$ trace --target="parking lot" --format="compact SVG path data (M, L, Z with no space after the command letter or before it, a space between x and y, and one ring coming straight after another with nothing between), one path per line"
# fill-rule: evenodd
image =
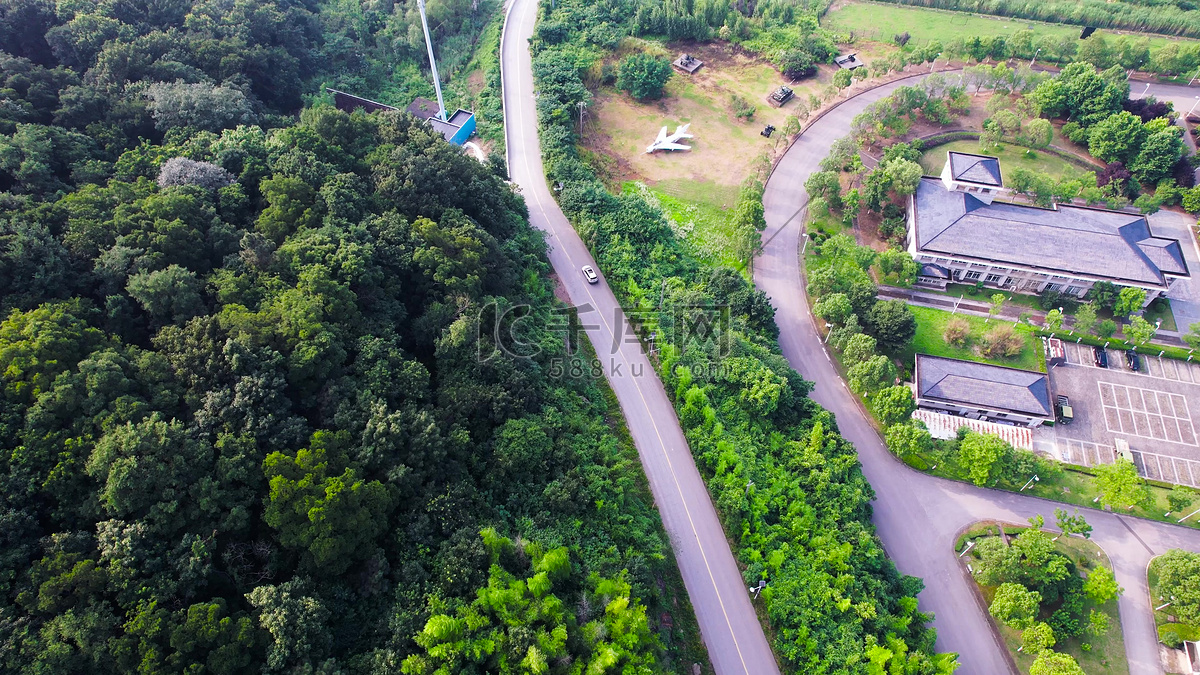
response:
M1051 387L1054 394L1068 396L1074 412L1074 421L1069 425L1056 425L1054 433L1060 458L1071 463L1089 465L1113 462L1116 456L1115 439L1127 441L1139 471L1148 478L1200 487L1200 436L1196 433L1200 422L1195 416L1200 408L1200 364L1141 355L1138 371L1129 370L1123 351L1107 350L1108 368L1096 367L1091 346L1067 343L1065 347L1067 364L1050 368Z

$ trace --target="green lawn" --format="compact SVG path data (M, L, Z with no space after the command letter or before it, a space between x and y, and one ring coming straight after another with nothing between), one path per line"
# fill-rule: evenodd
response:
M1006 296L1005 307L1011 307L1015 306L1021 311L1044 311L1039 304L1039 298L1035 295L1020 294L1007 289L1003 290L986 286L978 291L974 285L954 283L948 283L945 291L922 288L920 292L980 302L989 302L992 295L996 293L1002 293ZM1068 310L1068 316L1074 313Z
M994 319L988 323L984 318L923 307L911 306L912 310L917 319L917 331L909 349L904 355L905 363L911 364L913 355L917 353L974 361L1029 370L1044 371L1045 367L1040 342L1023 326L1015 327L1019 335L1025 336L1025 346L1019 354L1011 358L988 359L978 353L979 338L986 332L998 326L1012 326L1011 322ZM961 317L971 325L971 336L964 347L955 347L946 343L943 332L952 317Z
M705 205L722 209L731 209L736 205L739 193L739 187L694 180L685 178L671 178L658 181L651 187L654 192L666 195L682 201Z
M1146 320L1153 324L1159 319L1163 320L1160 329L1173 331L1178 330L1171 308L1169 299L1163 299L1151 304L1145 311L1143 315Z
M1055 645L1053 650L1071 655L1088 675L1124 675L1129 673L1123 641L1120 618L1115 600L1098 606L1086 599L1084 610L1085 618L1093 608L1104 613L1109 617L1109 631L1103 636L1084 635ZM1056 549L1075 562L1081 572L1088 572L1100 565L1112 569L1111 564L1104 552L1095 544L1083 538L1062 536L1056 543ZM1028 672L1034 660L1032 656L1016 650L1021 646L1020 631L993 621L1021 672ZM990 604L996 588L980 585L986 603ZM1049 616L1048 608L1042 607L1043 620ZM1004 528L1010 533L1023 528ZM1088 651L1083 649L1084 644L1090 645ZM1043 514L1052 519L1054 514ZM992 526L988 531L996 532Z
M1000 160L1002 176L1006 184L1010 183L1011 172L1018 168L1046 173L1057 179L1064 177L1074 177L1085 173L1083 169L1052 153L1035 151L1032 158L1026 155L1026 148L1002 143L999 150L982 152L978 142L973 140L960 140L933 147L926 151L918 161L928 175L939 176L946 162L947 152L951 151L975 154L982 154L996 157Z
M664 181L652 189L638 182L626 182L622 188L624 192L641 193L657 202L673 223L674 229L693 250L696 255L709 264L727 266L741 271L745 271L745 266L733 253L733 232L729 222L729 212L719 204L728 204L730 208L736 203L737 189L708 184L688 183L684 181ZM672 195L668 190L687 197Z
M917 44L937 39L944 44L955 38L965 39L976 36L1008 35L1027 28L1035 32L1035 38L1044 36L1078 38L1080 29L1076 26L1072 26L1001 17L985 16L961 12L904 6L855 0L826 15L823 20L824 26L843 32L852 32L862 38L891 42L893 35L908 32ZM1183 39L1158 36L1146 36L1152 49Z

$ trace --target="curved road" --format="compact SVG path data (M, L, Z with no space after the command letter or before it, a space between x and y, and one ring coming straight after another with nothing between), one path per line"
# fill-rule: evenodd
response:
M900 85L916 83L918 76L869 90L848 100L809 126L777 165L766 186L764 248L755 263L755 281L776 306L781 348L791 365L807 379L817 382L812 398L836 415L842 434L856 445L865 474L876 493L873 518L885 548L902 572L922 577L927 588L918 596L922 610L934 613L940 651L960 652L962 675L993 675L1011 670L1003 646L992 637L989 621L952 549L957 533L973 522L988 519L1022 522L1036 514L1052 515L1056 502L939 479L911 469L891 456L857 399L846 388L824 348L805 297L798 257L806 196L803 184L827 154L833 141L848 134L853 116ZM1118 581L1126 590L1118 601L1131 675L1162 673L1144 571L1151 557L1173 547L1200 551L1200 531L1090 510L1085 515L1094 528L1092 538L1112 559ZM1164 98L1181 95L1152 85L1150 92Z
M630 329L615 297L604 282L589 286L579 271L587 263L598 269L585 246L552 197L545 180L540 153L528 38L532 35L537 14L537 0L514 0L507 13L501 44L507 161L512 179L520 187L528 205L531 223L547 234L550 261L558 273L574 305L580 306L579 316L623 411L671 544L713 666L718 674L774 675L780 672L754 611L707 489L697 470L669 399Z

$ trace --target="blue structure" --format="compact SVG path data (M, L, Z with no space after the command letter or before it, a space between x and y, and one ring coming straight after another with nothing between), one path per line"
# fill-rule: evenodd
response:
M459 108L443 122L438 116L440 109L436 102L418 96L405 110L416 117L425 121L435 130L442 134L446 140L452 144L461 146L473 135L476 129L476 121L473 113Z
M443 134L447 141L452 144L461 146L473 135L476 129L476 121L473 113L459 108L447 121L442 121L434 117L429 119L429 124L436 130Z
M404 111L428 123L450 143L459 146L463 145L476 131L476 120L473 112L459 109L445 121L438 119L439 109L437 103L418 96ZM352 112L357 109L363 109L368 112L385 111L398 111L398 108L329 88L328 92L333 95L336 107L346 112Z

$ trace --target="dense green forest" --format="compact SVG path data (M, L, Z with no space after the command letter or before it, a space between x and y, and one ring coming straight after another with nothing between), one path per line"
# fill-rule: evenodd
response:
M883 550L870 522L872 490L863 476L854 448L838 434L835 419L807 397L813 386L793 371L778 350L774 312L766 297L735 270L703 265L674 234L662 212L636 193L610 194L578 153L571 111L590 96L583 79L596 70L622 30L634 32L638 10L616 1L558 0L552 7L543 4L533 47L542 147L551 181L561 181L560 202L604 269L608 283L636 319L642 335L657 334L659 372L674 402L695 458L723 518L748 583L769 582L761 596L773 646L787 673L899 673L924 675L953 672L957 664L954 655L934 653L935 634L916 606L922 581L899 574ZM761 184L749 183L736 217L762 229ZM788 31L799 45L816 28L811 14L796 16ZM752 13L746 17L748 36L770 31L772 19ZM720 327L713 333L692 330L707 321Z
M323 80L354 90L411 92L402 77L424 68L410 5L245 0L147 3L0 0L0 464L0 671L8 673L614 673L687 672L706 657L634 451L603 382L553 378L549 360L566 357L565 316L552 294L542 238L528 227L523 201L493 172L404 114L349 115L315 102ZM470 45L498 8L488 3L431 2L444 45Z

